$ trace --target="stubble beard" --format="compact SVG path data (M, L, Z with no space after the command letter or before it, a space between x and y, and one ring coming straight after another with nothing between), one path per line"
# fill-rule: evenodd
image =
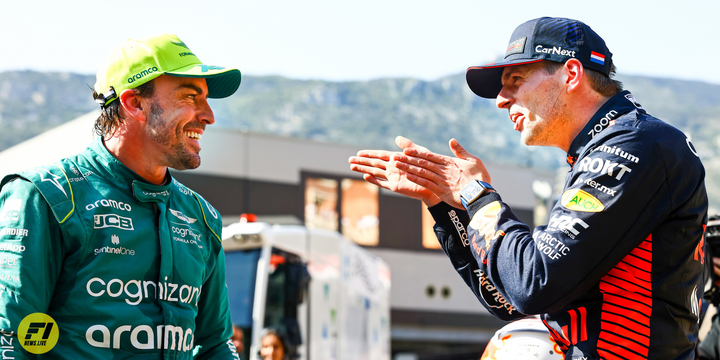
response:
M532 121L526 118L521 136L522 143L529 146L556 146L555 141L556 133L563 131L564 125L570 121L563 112L564 104L560 97L562 88L559 84L552 82L552 86L547 92L555 94L554 98L547 99L543 101L539 96L534 96L528 99L528 104L532 104L535 110L532 114ZM549 100L553 104L548 104Z
M200 159L199 154L193 152L187 148L184 139L184 134L182 128L173 129L173 124L163 117L164 110L155 100L151 102L146 133L150 139L162 147L169 148L163 155L163 159L166 166L177 170L196 169L200 164Z

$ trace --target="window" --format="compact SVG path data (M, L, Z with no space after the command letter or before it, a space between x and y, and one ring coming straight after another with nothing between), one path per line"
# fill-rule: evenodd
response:
M379 191L378 187L363 180L343 179L341 183L342 193L342 201L341 208L342 218L341 222L342 228L342 233L347 237L360 245L371 246L377 246L379 242L379 210L378 197Z
M424 248L431 249L441 249L441 246L433 229L435 222L426 205L424 203L422 206L422 244Z
M338 192L337 180L320 178L307 178L305 181L305 224L308 229L322 229L338 231L338 214L337 210Z
M363 246L377 246L379 242L379 190L376 186L361 180L325 175L307 174L303 174L305 194L304 208L305 226L311 229L323 229L340 232L349 239Z

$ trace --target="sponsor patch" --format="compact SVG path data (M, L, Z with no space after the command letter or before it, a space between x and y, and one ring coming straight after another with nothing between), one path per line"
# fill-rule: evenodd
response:
M613 126L615 123L614 119L619 113L615 110L610 110L605 116L598 120L598 121L591 129L588 133L592 139L603 130L610 126Z
M589 228L589 225L581 219L576 218L566 215L559 215L555 214L551 218L547 227L547 231L561 231L569 237L573 239L580 234L580 230Z
M592 150L592 152L600 151L618 156L628 160L635 163L639 163L640 159L636 156L627 152L620 148L616 146L611 147L606 145L601 145Z
M569 254L570 248L564 245L560 240L545 232L539 232L539 234L535 236L536 242L536 246L539 251L551 259L556 260L560 258Z
M578 172L588 172L603 175L607 175L613 177L617 180L621 180L625 174L633 172L628 166L600 158L595 158L587 156L578 162Z
M10 221L13 222L19 220L20 211L22 207L22 199L8 199L4 202L2 210L0 210L0 222Z
M591 179L584 179L580 176L575 183L575 185L580 184L586 185L597 190L606 194L614 197L617 191L610 188Z
M492 282L487 277L485 273L482 270L478 269L473 271L479 279L479 285L482 297L490 308L499 309L503 310L510 316L516 316L521 315L499 292Z
M127 217L123 217L115 214L105 214L101 215L94 215L94 229L107 228L111 228L109 227L118 228L124 230L134 230L132 219Z
M517 39L511 42L508 46L505 57L507 57L513 54L522 53L524 52L525 42L526 44L527 37L522 37L524 38Z
M486 205L477 212L475 214L470 222L469 227L478 231L479 235L484 237L486 250L490 247L491 242L504 235L504 232L500 230L495 230L498 220L498 215L501 210L501 206L498 201L494 201Z
M604 204L596 198L583 190L577 189L569 189L563 193L561 200L561 204L566 208L570 210L584 212L600 212L604 210Z
M89 327L86 332L86 341L91 346L100 348L117 349L133 347L140 350L152 350L156 349L171 350L181 352L191 352L194 348L194 333L192 328L184 329L178 326L168 325L157 325L154 330L150 325L140 325L136 326L128 325L122 325L116 328L112 333L108 327L98 324Z
M562 47L557 47L553 46L552 48L546 48L541 45L537 45L535 48L536 53L537 52L549 54L553 54L557 55L575 57L575 52L577 51L571 50L562 49Z
M191 224L197 221L197 219L191 218L185 215L181 212L177 210L169 209L170 212L176 217L190 224Z
M470 244L468 236L465 228L461 222L455 210L451 210L448 214L456 229L459 235L462 242L463 246L467 246Z

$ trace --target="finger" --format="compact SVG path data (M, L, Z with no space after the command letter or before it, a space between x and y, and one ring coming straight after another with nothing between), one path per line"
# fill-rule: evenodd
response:
M398 153L384 150L362 150L357 153L357 157L375 158L387 161L392 155L393 154Z
M430 151L428 149L420 145L416 144L410 140L406 138L401 136L397 136L395 140L396 145L397 145L402 149L410 148L421 149L426 151Z
M388 186L388 182L385 180L378 179L378 178L368 174L365 174L363 177L366 181L379 187L381 187L390 190Z
M369 166L378 168L384 170L387 168L388 161L378 159L374 158L356 157L351 157L347 160L351 165L355 164L356 165Z
M457 157L461 159L477 159L477 157L476 157L470 153L463 147L460 144L455 138L454 138L449 141L449 146L453 154Z
M403 150L403 154L412 157L421 158L437 164L448 164L453 163L452 158L447 156L434 153L426 149L422 148L407 148Z
M381 179L386 180L386 173L384 169L380 169L376 167L359 165L355 164L351 164L350 169L353 171L372 176Z
M414 175L428 180L435 184L439 184L444 182L444 178L437 173L432 169L437 169L437 165L434 164L430 165L421 165L413 164L408 162L400 161L392 162L392 166L406 173ZM427 161L420 159L420 162L427 163Z

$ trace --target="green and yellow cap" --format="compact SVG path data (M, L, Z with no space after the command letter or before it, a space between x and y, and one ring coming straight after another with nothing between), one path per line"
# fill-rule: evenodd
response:
M224 98L233 94L239 86L241 81L241 74L239 70L204 64L197 57L176 35L168 34L159 34L127 40L112 50L98 70L96 83L94 89L100 96L95 101L103 108L116 99L122 91L137 87L163 74L182 77L195 77L206 78L209 98Z

